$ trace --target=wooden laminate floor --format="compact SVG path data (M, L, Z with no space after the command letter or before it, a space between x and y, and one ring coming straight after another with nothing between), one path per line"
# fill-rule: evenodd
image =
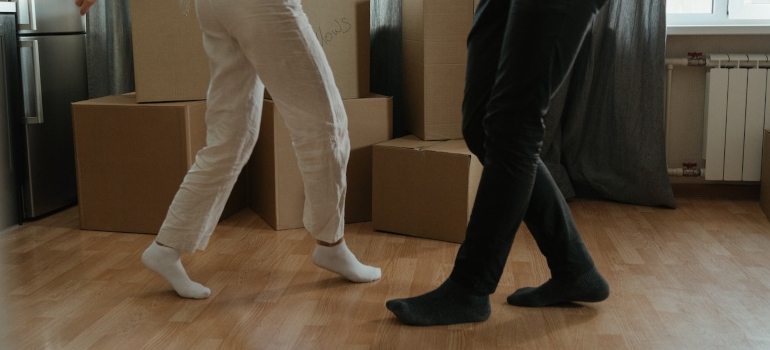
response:
M603 303L540 308L518 308L505 303L506 296L521 286L538 285L548 278L547 266L526 228L520 230L497 292L492 297L493 316L485 323L421 328L400 325L384 306L387 299L417 295L437 287L449 274L458 245L373 231L370 223L351 224L346 227L347 243L363 262L383 267L383 280L368 284L352 284L314 266L310 258L314 242L304 230L274 231L248 209L220 223L206 251L182 257L192 278L212 288L212 297L201 301L180 299L162 279L142 267L140 253L155 238L151 235L79 231L78 210L73 208L0 234L0 349L472 349L770 349L770 225L755 200L679 199L675 210L634 206L600 201L581 200L571 203L572 211L599 268L611 284L612 296Z

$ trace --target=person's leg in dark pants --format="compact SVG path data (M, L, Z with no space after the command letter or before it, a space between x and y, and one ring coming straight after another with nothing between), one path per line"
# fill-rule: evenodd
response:
M546 258L551 274L551 279L538 288L527 287L519 289L506 299L511 305L536 307L574 301L597 302L606 299L609 294L609 286L596 269L592 259L584 244L575 224L567 203L543 162L538 160L537 175L524 221L536 242L541 252Z
M578 293L579 298L561 292L564 283L572 287L588 273L595 271L592 261L580 239L565 201L539 158L544 130L542 119L546 112L551 98L569 71L591 21L605 0L487 0L480 3L468 41L469 56L464 106L464 135L469 148L485 164L465 240L460 248L451 277L435 291L414 298L389 301L386 305L404 323L419 325L433 325L483 321L490 316L488 295L495 291L508 256L516 230L525 218L552 270L553 279L540 288L519 290L510 298L528 305L566 301L596 301L606 298L608 290L603 279L596 273L600 290ZM554 280L562 281L553 288Z

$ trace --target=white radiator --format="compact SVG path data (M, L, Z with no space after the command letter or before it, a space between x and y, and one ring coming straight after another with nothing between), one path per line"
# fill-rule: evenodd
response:
M763 138L763 130L770 127L770 76L766 67L770 59L769 55L739 54L711 54L709 60L718 65L707 73L706 82L706 99L704 129L703 156L705 160L705 180L740 181L760 181Z

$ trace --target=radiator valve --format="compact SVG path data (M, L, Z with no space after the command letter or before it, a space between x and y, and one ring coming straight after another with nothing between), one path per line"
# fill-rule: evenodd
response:
M695 176L697 177L701 175L701 172L699 167L698 169L697 163L693 162L689 163L683 163L683 176Z
M688 52L688 66L702 66L706 65L706 60L704 57L702 52Z
M698 168L697 163L684 162L681 168L668 168L668 175L675 176L700 177L703 172L702 169Z

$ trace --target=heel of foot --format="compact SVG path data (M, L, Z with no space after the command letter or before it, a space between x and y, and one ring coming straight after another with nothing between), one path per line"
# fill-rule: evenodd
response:
M598 271L594 270L581 282L583 292L579 301L588 302L600 302L606 300L610 294L610 288L608 283Z

